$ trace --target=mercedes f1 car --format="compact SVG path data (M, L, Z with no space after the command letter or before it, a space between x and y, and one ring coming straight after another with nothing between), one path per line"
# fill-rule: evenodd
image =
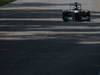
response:
M72 5L70 5L70 10L67 10L63 11L62 17L63 15L63 20L64 22L73 21L81 22L82 21L90 21L91 20L90 16L91 18L90 11L88 10L86 11L81 9L81 4L77 2L76 2ZM71 8L72 7L74 8Z

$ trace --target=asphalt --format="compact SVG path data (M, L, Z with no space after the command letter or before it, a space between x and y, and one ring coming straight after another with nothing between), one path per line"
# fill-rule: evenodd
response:
M27 8L22 9L18 9L19 7L15 5L16 9L9 10L9 9L6 10L0 9L0 75L100 75L100 37L100 32L99 34L100 28L100 23L98 22L81 22L83 23L72 22L66 23L62 21L62 10L60 9L41 9L41 6L40 9L25 9ZM100 17L93 14L99 14L100 12L92 12L92 19L99 19ZM40 7L38 5L36 2L36 7ZM11 4L6 6L9 7L12 6ZM5 6L1 8L5 8L7 7ZM28 5L30 5L29 2Z

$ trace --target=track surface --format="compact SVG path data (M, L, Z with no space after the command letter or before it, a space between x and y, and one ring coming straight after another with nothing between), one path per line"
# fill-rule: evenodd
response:
M0 9L0 75L99 75L100 65L100 38L100 25L99 21L95 21L95 19L99 19L100 17L99 12L93 12L92 15L93 22L86 22L78 23L74 22L64 23L62 20L62 10L60 9L51 9L53 8L47 9L47 8L49 4L41 3L43 4L34 3L34 5L30 3L22 4L17 5L12 3L1 8ZM16 7L12 9L9 8L12 7ZM29 8L31 9L27 9L27 7ZM32 5L30 6L27 5ZM42 7L39 6L41 5Z

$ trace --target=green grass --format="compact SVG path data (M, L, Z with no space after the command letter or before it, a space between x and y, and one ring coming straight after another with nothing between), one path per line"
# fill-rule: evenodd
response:
M7 4L14 1L16 0L0 0L0 6Z

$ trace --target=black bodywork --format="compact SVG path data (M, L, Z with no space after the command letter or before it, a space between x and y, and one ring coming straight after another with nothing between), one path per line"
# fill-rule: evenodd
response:
M86 11L81 9L81 3L80 5L76 2L75 1L73 9L68 10L64 11L63 12L62 17L63 15L63 20L64 22L73 21L79 21L77 22L84 21L90 21L91 20L90 15L91 17L90 12L89 10Z

